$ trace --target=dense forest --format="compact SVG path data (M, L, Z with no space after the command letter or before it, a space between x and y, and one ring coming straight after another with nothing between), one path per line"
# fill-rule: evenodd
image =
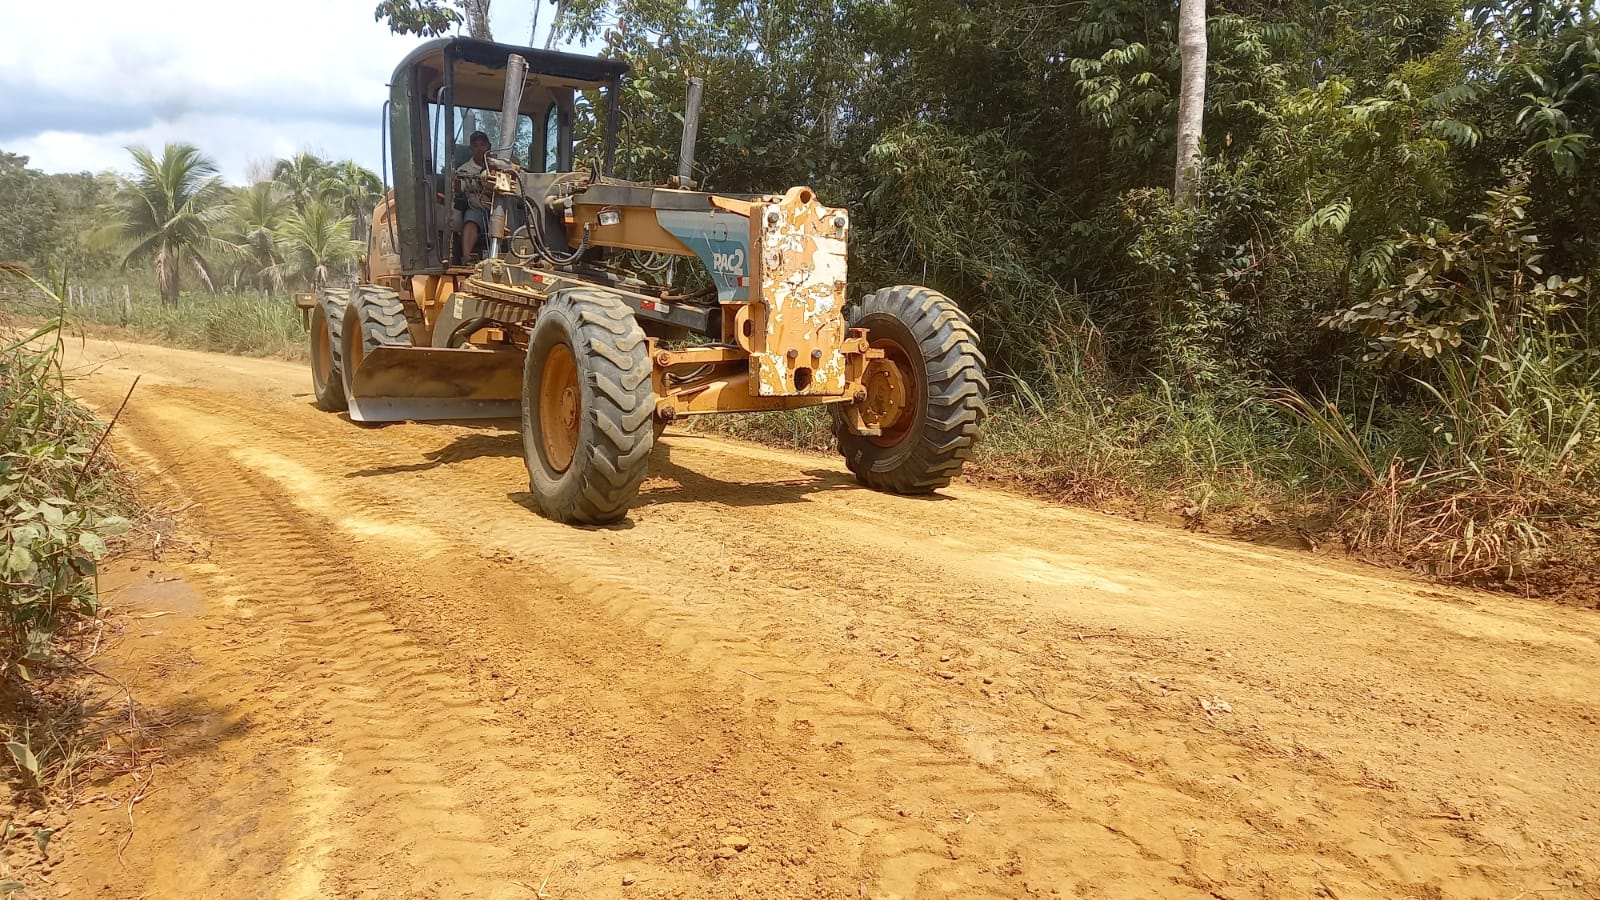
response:
M707 80L696 177L714 191L772 191L803 183L854 212L852 289L915 281L946 291L975 317L995 376L995 410L980 470L1054 497L1095 502L1129 499L1171 509L1196 526L1295 528L1311 546L1331 537L1360 552L1464 578L1517 579L1549 571L1559 586L1592 567L1600 526L1600 314L1590 286L1600 270L1600 163L1591 144L1600 122L1600 15L1590 2L1213 2L1204 10L1208 55L1200 161L1191 197L1173 198L1181 74L1178 4L1128 0L976 3L860 0L751 2L558 2L552 32L629 61L619 175L654 180L674 171L686 77ZM280 291L347 273L378 185L370 172L305 156L283 161L251 188L224 188L199 150L135 151L133 176L39 174L14 154L0 158L0 256L89 271L125 266L149 271L169 298L182 286ZM396 31L487 33L486 0L388 0L376 13Z
M1600 20L1592 3L1425 0L1209 4L1202 168L1192 203L1171 196L1181 67L1177 4L1127 0L1011 2L640 3L562 5L562 27L633 62L624 168L655 177L670 171L686 74L707 79L699 169L717 190L765 190L804 182L855 207L852 275L859 287L920 281L948 292L976 317L1006 405L991 431L989 455L1035 487L1070 498L1162 493L1191 521L1263 498L1317 498L1325 514L1306 539L1335 533L1351 547L1461 576L1513 577L1561 557L1588 569L1600 516L1599 312L1590 287L1600 265L1600 165L1591 148L1600 120Z

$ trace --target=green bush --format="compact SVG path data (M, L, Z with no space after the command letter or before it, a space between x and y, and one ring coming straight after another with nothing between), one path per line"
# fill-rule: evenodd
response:
M66 761L28 736L56 731L40 721L41 693L49 677L70 667L57 651L62 637L76 625L94 617L99 609L96 585L97 564L108 553L107 538L127 531L130 523L120 512L113 467L101 445L105 429L67 394L61 365L60 318L25 334L8 334L0 344L0 702L5 712L6 749L23 785L38 788L50 771Z
M1592 543L1600 515L1600 354L1571 313L1574 304L1588 297L1588 283L1545 271L1542 242L1526 222L1526 183L1518 177L1505 189L1491 192L1488 206L1466 233L1411 236L1401 245L1410 262L1398 280L1328 320L1330 326L1360 334L1369 342L1369 360L1398 371L1414 389L1414 400L1354 424L1332 404L1290 397L1285 405L1319 435L1331 472L1341 473L1362 495L1353 512L1353 542L1389 548L1413 562L1454 576L1505 578L1535 570L1573 539Z

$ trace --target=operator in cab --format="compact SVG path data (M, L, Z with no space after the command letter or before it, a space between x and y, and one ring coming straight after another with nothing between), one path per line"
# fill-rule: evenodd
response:
M470 261L476 250L479 238L487 229L489 212L491 204L488 192L484 188L483 177L491 144L488 136L482 131L476 131L468 138L471 157L456 169L456 206L462 212L460 254L463 261Z

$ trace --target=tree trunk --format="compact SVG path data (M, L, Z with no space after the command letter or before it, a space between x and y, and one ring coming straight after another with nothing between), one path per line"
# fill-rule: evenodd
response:
M158 284L158 291L164 305L176 304L179 294L179 282L178 261L174 258L176 253L166 248L162 248L154 255L152 267Z
M556 0L554 13L550 24L544 50L554 50L556 46L562 21L565 4L562 0Z
M1179 0L1179 44L1181 60L1181 84L1178 117L1174 196L1179 203L1192 203L1201 157L1199 144L1202 132L1205 94L1207 51L1205 0Z
M465 0L463 5L469 34L472 38L483 40L492 40L489 23L488 14L490 0Z

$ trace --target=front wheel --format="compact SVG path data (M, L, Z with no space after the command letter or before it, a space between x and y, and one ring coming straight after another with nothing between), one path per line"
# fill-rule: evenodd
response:
M350 292L340 289L325 289L320 294L312 315L310 333L310 351L314 398L317 408L330 412L342 412L348 407L343 374L343 323Z
M883 351L884 358L870 361L865 378L867 395L860 408L865 423L878 429L877 435L857 434L837 407L834 414L836 437L847 466L861 483L872 488L902 494L924 494L946 486L969 459L987 413L985 361L970 321L952 300L937 292L920 286L896 286L873 292L848 312L850 327L867 329L870 346Z
M532 497L541 515L563 523L604 525L624 518L645 476L654 439L653 425L655 406L647 341L631 310L617 298L603 291L576 289L557 294L541 308L530 336L522 393L522 435Z
M382 346L411 347L412 342L403 305L395 291L370 285L360 285L346 293L348 300L343 319L340 363L343 377L343 391L346 398L357 397L353 389L355 375L368 354Z

